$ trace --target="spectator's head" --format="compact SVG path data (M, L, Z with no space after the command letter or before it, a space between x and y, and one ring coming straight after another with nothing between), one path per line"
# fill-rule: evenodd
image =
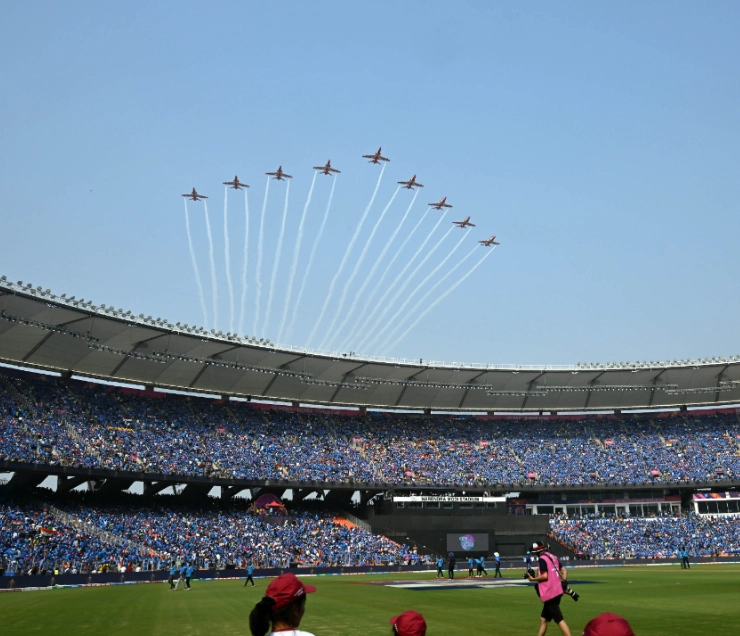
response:
M635 636L627 620L613 613L605 612L592 619L585 627L583 632L583 636Z
M426 623L424 617L419 613L412 610L408 610L397 616L390 619L390 622L393 626L393 632L399 636L425 636L426 632Z
M306 594L317 591L314 586L304 585L293 573L287 573L278 577L270 583L262 600L256 604L250 615L249 621L251 633L255 636L264 636L271 631L288 630L298 628L305 612Z

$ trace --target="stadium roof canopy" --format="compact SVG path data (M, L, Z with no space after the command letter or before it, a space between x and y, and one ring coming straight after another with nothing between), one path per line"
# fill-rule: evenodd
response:
M391 409L498 412L556 412L602 410L659 409L688 406L717 406L740 403L740 357L566 366L535 366L426 363L314 352L280 347L265 342L171 324L164 320L133 316L130 312L58 296L42 288L10 283L0 277L0 362L118 382L140 384L144 386L306 404Z

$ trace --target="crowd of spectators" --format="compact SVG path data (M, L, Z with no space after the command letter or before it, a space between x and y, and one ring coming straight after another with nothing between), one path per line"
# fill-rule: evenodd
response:
M38 504L0 505L0 568L9 573L120 571L168 569L172 562L187 563L202 569L243 568L250 564L256 567L287 567L293 564L315 567L394 564L413 564L422 559L415 548L399 544L383 536L371 533L327 512L294 510L285 515L271 515L245 507L225 510L207 505L194 509L157 506L143 507L138 503L101 506L70 504L51 509Z
M0 378L0 458L12 460L167 473L335 483L353 481L413 485L467 486L492 484L521 485L531 483L560 485L614 483L637 484L733 479L740 477L740 425L735 413L698 415L681 413L668 417L480 418L369 413L357 416L278 410L264 411L244 402L205 399L111 387L49 377L3 374Z
M571 548L578 554L600 559L621 558L663 558L676 557L679 550L687 550L692 557L720 556L740 553L740 524L735 516L702 517L692 515L688 516L663 516L647 518L628 518L612 517L579 519L553 518L550 522L552 536L559 542Z

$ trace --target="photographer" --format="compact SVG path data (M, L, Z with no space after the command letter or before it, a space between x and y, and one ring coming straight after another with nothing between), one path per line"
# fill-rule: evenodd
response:
M541 621L538 636L543 636L547 631L549 621L555 621L564 636L571 636L571 632L563 617L560 604L563 594L563 582L567 580L567 572L561 565L557 557L549 552L543 542L535 542L531 551L538 556L539 576L533 576L533 572L527 571L526 578L530 581L536 583L535 589L543 604L541 615Z

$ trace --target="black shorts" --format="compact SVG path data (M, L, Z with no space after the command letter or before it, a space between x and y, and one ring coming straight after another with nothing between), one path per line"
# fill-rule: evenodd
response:
M545 602L540 616L548 622L553 621L558 624L564 620L560 606L560 602L562 598L562 594Z

